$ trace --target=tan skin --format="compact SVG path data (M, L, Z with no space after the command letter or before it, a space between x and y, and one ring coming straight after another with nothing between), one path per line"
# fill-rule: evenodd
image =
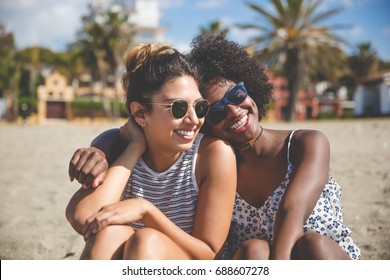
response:
M299 130L294 133L291 145L290 161L295 165L295 173L284 195L277 213L275 224L274 240L271 247L265 240L248 240L238 249L233 258L238 259L350 259L337 243L325 236L315 233L303 233L303 225L311 213L328 179L330 156L330 150L329 143L325 135L318 131L310 130ZM258 142L251 148L240 151L256 138L260 132L257 106L249 96L240 106L226 105L227 111L226 118L216 125L210 127L214 135L231 143L235 148L237 156L237 191L247 202L256 207L261 207L267 199L276 190L287 174L287 140L291 132L287 130L279 130L265 129ZM236 83L227 79L217 84L209 84L204 97L212 104L222 99L226 92L233 87ZM231 126L238 123L247 114L248 120L242 129L235 130ZM85 168L84 175L80 176L86 178L92 168L87 161L83 162ZM98 174L103 170L96 168ZM93 147L88 151L95 151Z
M66 210L66 216L75 230L84 236L86 245L81 258L96 259L214 259L221 250L226 239L229 228L234 199L236 183L236 169L234 152L230 146L218 139L206 137L201 141L196 166L196 180L199 187L198 202L192 236L179 228L151 203L143 199L131 199L120 201L121 195L138 158L142 155L145 162L156 172L160 172L170 167L178 158L182 152L192 147L192 141L180 135L179 130L194 131L194 138L203 123L204 119L198 119L192 106L190 106L186 116L179 120L173 118L165 108L154 106L150 112L145 110L141 104L133 101L131 108L135 121L143 128L144 142L136 125L130 121L124 129L129 129L134 141L130 142L126 149L108 170L105 180L98 188L80 188L71 199ZM176 98L184 98L190 105L201 97L193 77L184 76L170 81L152 98L152 102L168 103ZM141 220L145 223L145 228L135 232L127 223ZM82 159L76 155L72 159ZM221 162L225 163L221 169Z

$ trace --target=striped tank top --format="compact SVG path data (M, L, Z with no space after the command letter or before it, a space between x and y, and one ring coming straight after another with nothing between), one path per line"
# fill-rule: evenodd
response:
M144 198L152 203L174 223L187 233L191 234L196 210L198 194L199 189L196 181L195 170L197 155L199 147L203 134L198 134L194 141L191 149L182 153L175 163L168 169L164 172L158 173L148 167L142 158L137 163L128 181L122 200L133 198ZM135 229L139 229L144 227L143 222L129 223Z

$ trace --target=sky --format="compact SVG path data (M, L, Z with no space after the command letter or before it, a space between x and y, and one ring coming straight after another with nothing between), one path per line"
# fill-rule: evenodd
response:
M49 48L55 51L61 51L65 50L67 43L74 41L76 32L81 27L81 16L86 13L88 0L0 0L0 22L6 26L7 30L14 33L17 49L37 45ZM191 40L199 33L200 27L206 27L212 22L217 20L221 22L224 27L231 27L229 38L243 44L256 34L252 31L243 31L233 26L237 24L259 23L260 17L247 6L244 0L159 0L162 18L159 23L167 28L165 35L165 41L175 45L182 51L188 51ZM331 18L322 25L337 24L344 24L350 27L337 32L341 36L349 42L352 47L364 42L370 42L373 49L377 51L378 56L383 60L390 61L390 1L386 0L324 0L321 9L328 9L332 7L344 7L345 11ZM270 11L271 7L268 0L249 0ZM345 52L351 53L352 48L348 47Z

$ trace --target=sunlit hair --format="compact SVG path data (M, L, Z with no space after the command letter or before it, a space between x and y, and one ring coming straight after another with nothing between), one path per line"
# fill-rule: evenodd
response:
M195 63L199 72L202 83L208 87L211 85L217 84L223 80L230 80L236 83L243 81L250 97L254 100L258 108L259 114L259 121L265 116L266 107L272 94L273 87L269 82L265 72L265 67L258 62L254 57L250 56L245 48L237 43L226 39L224 34L212 35L214 34L206 34L196 37L191 44L192 50L188 58Z
M152 96L158 92L164 84L173 79L183 76L189 76L193 77L199 87L199 81L196 69L188 62L187 58L173 47L158 43L153 44L142 44L127 52L125 56L124 63L126 68L122 78L122 84L126 94L126 107L129 109L131 102L136 101L142 103L149 111L152 106L146 104L151 102Z

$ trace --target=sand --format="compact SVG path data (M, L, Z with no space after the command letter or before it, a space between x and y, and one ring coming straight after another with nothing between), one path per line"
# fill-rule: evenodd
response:
M28 125L0 123L0 259L5 260L47 260L78 259L84 244L82 237L76 234L65 219L64 210L71 196L77 190L78 185L69 181L67 171L69 160L76 148L88 146L93 137L106 129L119 126L122 122L81 122L49 121L43 124L32 124ZM344 209L344 221L352 231L352 236L362 251L362 260L390 260L390 118L333 121L282 123L263 123L263 127L288 129L297 128L308 128L321 130L328 136L331 146L331 169L334 176L343 189L342 198Z

